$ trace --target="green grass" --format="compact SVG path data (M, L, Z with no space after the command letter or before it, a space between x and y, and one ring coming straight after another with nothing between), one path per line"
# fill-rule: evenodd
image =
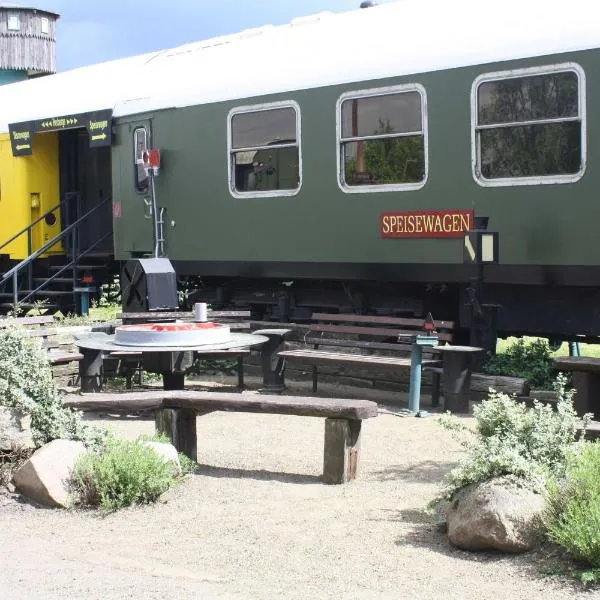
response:
M116 304L110 304L95 307L91 307L89 313L90 318L95 321L106 321L115 320L118 314L122 312L121 306Z
M600 345L594 344L580 343L580 351L582 356L596 357L600 357ZM504 353L509 345L514 344L518 338L514 337L510 337L505 339L499 339L497 345L497 353ZM569 355L569 348L568 343L563 343L559 349L555 352L551 354L556 357ZM537 338L532 337L523 337L527 342Z

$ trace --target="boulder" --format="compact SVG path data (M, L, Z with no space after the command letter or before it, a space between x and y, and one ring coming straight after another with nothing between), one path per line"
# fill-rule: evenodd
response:
M35 501L46 506L67 508L72 502L69 491L69 480L77 459L85 450L84 443L68 440L54 440L39 449L13 474L13 480L16 487L22 494Z
M520 553L533 549L539 540L541 514L544 509L544 500L543 496L509 481L505 478L496 478L491 480L469 486L458 492L447 508L448 537L451 543L461 549L474 551L493 550L511 553Z
M0 451L10 451L15 448L30 449L35 449L35 444L32 436L31 427L31 420L29 416L14 408L0 407Z
M172 463L174 474L178 476L182 476L182 470L177 450L172 444L152 441L143 441L143 445L148 447L155 451L159 456L163 458L165 462Z

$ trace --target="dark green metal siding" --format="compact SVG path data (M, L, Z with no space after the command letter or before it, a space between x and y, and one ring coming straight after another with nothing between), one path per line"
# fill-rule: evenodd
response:
M462 263L462 239L380 239L379 213L392 210L474 208L476 216L489 216L489 229L500 231L501 264L521 265L594 265L600 262L597 240L600 217L600 145L600 51L596 50L382 80L298 91L266 97L162 111L118 121L118 140L114 147L115 200L122 203L122 217L115 219L115 240L118 259L152 248L151 224L144 216L142 197L134 192L131 132L134 124L152 117L153 145L162 149L162 169L157 181L158 205L166 207L166 253L175 260L230 261L313 261L363 263ZM580 181L573 184L537 185L485 188L474 182L471 166L471 89L474 79L482 73L576 61L584 69L587 80L587 171ZM429 144L429 179L423 189L416 191L344 194L337 185L335 102L344 91L390 86L404 83L421 83L427 92ZM303 183L298 195L287 197L238 199L228 193L227 114L232 107L293 99L301 106Z

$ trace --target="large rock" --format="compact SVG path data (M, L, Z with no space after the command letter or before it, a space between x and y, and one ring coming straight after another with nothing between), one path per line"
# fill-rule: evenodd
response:
M177 450L172 444L152 441L143 441L143 445L152 449L166 462L172 465L174 474L178 476L182 476L182 470Z
M69 440L55 440L36 451L29 460L22 465L13 475L13 481L20 492L31 499L41 504L53 507L69 507L72 502L69 491L69 480L78 457L86 451L83 443Z
M30 449L35 449L35 444L32 436L31 427L31 421L29 416L14 408L0 407L0 451L10 451L15 448Z
M526 488L517 486L503 478L497 478L482 483L469 486L459 492L447 508L448 537L451 543L461 549L474 551L495 550L511 553L518 553L530 550L537 544L540 530L540 519L544 506L544 500L542 496Z

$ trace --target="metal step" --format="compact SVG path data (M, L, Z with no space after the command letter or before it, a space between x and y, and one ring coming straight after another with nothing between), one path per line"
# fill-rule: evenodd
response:
M44 297L48 297L55 296L53 297L72 295L74 290L47 290L43 289L36 293L37 298ZM0 298L13 298L13 293L11 292L0 292ZM19 298L27 295L32 292L29 290L19 290L18 295Z
M103 264L80 264L76 267L79 271L86 270L90 270L107 269L109 265ZM48 268L49 271L58 271L65 268L65 264L61 265L50 265ZM64 270L72 271L73 267L71 266Z
M51 282L50 284L71 284L72 286L73 281L73 277L55 277ZM34 277L32 281L41 283L45 282L50 278L46 277Z
M86 254L85 257L87 259L94 259L96 258L105 260L105 259L109 258L112 260L114 256L112 252L105 252L100 251L96 252L91 252Z

